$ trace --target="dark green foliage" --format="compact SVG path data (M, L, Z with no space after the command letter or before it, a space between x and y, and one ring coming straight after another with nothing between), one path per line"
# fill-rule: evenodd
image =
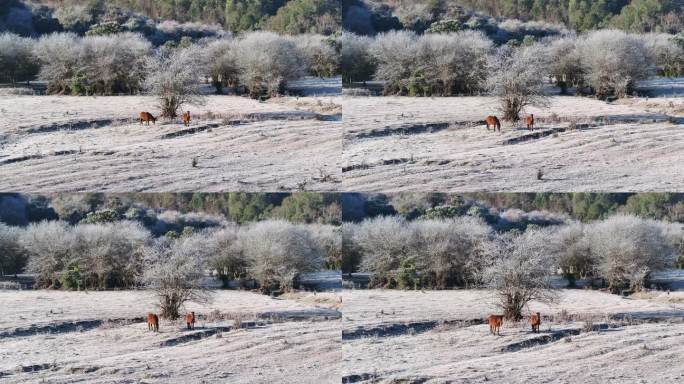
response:
M86 217L79 222L82 224L92 224L114 222L120 220L118 212L113 209L104 209L93 212L87 213Z
M340 4L338 0L292 0L278 10L276 14L268 20L268 29L278 32L290 34L313 33L318 33L328 35L332 34L340 30L341 16Z
M100 23L91 25L89 29L85 34L88 36L93 36L113 34L119 33L125 30L118 22L114 21L108 21Z

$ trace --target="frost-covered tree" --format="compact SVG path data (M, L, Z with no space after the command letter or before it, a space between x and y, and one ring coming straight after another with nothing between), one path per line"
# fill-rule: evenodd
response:
M291 289L301 273L317 271L323 267L324 259L308 231L300 226L278 220L266 220L241 228L238 237L249 265L249 272L259 283L262 291L267 292Z
M552 301L556 296L551 283L551 279L554 269L554 259L550 255L548 239L551 235L552 228L526 230L523 234L501 234L491 241L485 242L483 264L479 274L479 279L485 287L495 290L499 301L498 305L503 309L505 318L517 321L522 318L522 311L526 304L533 300L542 301Z
M202 73L198 69L203 67L201 60L203 57L200 46L192 46L187 48L168 50L162 50L154 57L148 59L146 67L148 73L145 82L145 87L148 93L157 97L160 105L161 116L169 118L177 117L179 110L186 104L202 104L204 99L200 91Z
M180 311L185 302L191 301L205 303L211 299L211 292L202 284L210 263L209 254L211 250L207 245L207 240L204 234L198 234L192 236L170 239L166 237L159 238L152 244L143 248L143 271L140 282L146 287L155 291L159 301L161 316L170 319L176 319L180 317Z
M655 68L654 59L642 40L635 36L616 30L599 30L590 33L578 41L578 47L583 66L586 72L586 81L594 90L598 98L604 98L612 95L623 97L630 93L637 81L646 79L654 74Z
M592 256L598 260L598 268L601 275L607 280L611 292L618 292L622 289L640 290L644 286L652 272L671 267L676 262L676 255L672 243L665 234L662 227L656 221L625 215L614 215L605 220L593 223L587 231Z
M541 48L536 45L513 48L507 45L501 47L489 62L488 69L490 74L487 81L490 93L498 98L504 120L519 121L521 112L528 106L548 106L548 98L544 93L544 79L548 71L545 67L545 61L543 55L538 54Z
M265 96L276 96L284 92L287 82L301 77L305 72L306 66L299 54L297 47L292 39L269 32L254 32L244 35L237 43L235 48L237 63L241 71L240 76L241 81L247 88L252 97Z
M34 41L28 38L24 38L14 34L8 33L2 33L0 36L0 81L8 81L14 84L21 81L30 81L35 77L39 69L33 50Z

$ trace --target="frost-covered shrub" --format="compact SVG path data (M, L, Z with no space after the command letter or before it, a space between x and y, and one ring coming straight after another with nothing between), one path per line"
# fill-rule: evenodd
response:
M303 60L307 72L313 76L324 77L331 77L339 74L340 62L340 57L336 47L336 42L329 37L318 35L310 35L300 35L292 37L299 51L299 55Z
M650 52L650 56L655 59L656 69L656 74L660 76L672 77L676 77L684 75L684 46L678 44L675 38L668 34L650 33L652 34L639 35Z
M216 94L222 94L224 86L235 87L238 85L239 71L235 50L235 40L226 38L212 41L208 43L205 49L207 57L206 59L208 75L212 77L212 83L216 89Z
M230 280L239 280L245 278L248 273L248 264L244 254L244 251L238 239L238 228L232 226L228 226L213 233L211 237L214 244L215 253L212 261L212 265L218 276L222 281L225 288Z
M245 35L237 41L235 48L236 60L241 72L240 77L241 82L247 87L251 96L256 97L264 95L275 96L284 92L287 82L301 77L305 73L306 65L299 55L297 47L291 39L269 32L253 32Z
M32 80L37 74L39 69L33 51L34 41L28 38L24 38L14 34L8 33L2 33L0 36L0 81L7 81L13 83Z
M586 72L586 81L594 90L597 97L602 98L613 95L623 97L630 93L637 81L646 79L655 73L655 64L653 56L641 38L616 30L600 30L589 33L578 41L578 48L583 66Z
M67 269L73 265L77 265L83 279L83 286L90 288L104 289L118 287L133 287L140 272L141 262L141 256L140 249L149 241L150 235L139 223L124 221L120 222L79 225L72 228L75 242L73 252L66 265Z
M592 257L598 261L598 268L600 275L608 281L610 291L618 292L622 289L640 290L645 284L649 276L652 272L671 267L676 262L676 255L672 243L663 231L658 222L633 216L617 215L602 221L591 224L587 231L587 237Z
M576 222L561 227L550 235L549 241L552 248L552 253L556 259L557 266L568 281L568 287L574 287L576 279L596 275L596 270L597 262L591 252L590 244L587 240L587 235L584 224Z
M48 84L48 93L62 93L69 92L71 83L78 68L80 52L80 42L78 37L72 33L58 33L41 37L35 45L34 52L40 63L39 79L46 81Z
M505 120L519 121L521 112L528 106L543 106L548 105L548 98L544 93L544 79L548 71L543 56L537 53L542 49L537 45L514 48L507 46L501 47L491 60L488 67L489 75L487 82L490 93L498 98Z
M422 36L418 39L419 50L423 55L418 59L423 68L415 71L409 82L409 92L413 95L422 91L423 94L449 96L455 94L471 94L481 91L484 87L486 78L487 58L492 48L492 42L480 32L470 31L461 31L453 34L430 34ZM422 88L416 82L421 75L425 82Z
M483 245L491 235L491 228L478 218L468 217L459 217L448 220L432 220L418 221L411 224L415 229L416 243L412 246L417 269L422 276L422 286L441 289L459 286L466 286L474 282L479 260L482 256Z
M321 269L324 263L323 256L308 231L301 226L278 220L268 220L249 225L240 229L238 236L239 241L249 264L249 274L258 281L263 292L272 292L278 290L287 290L293 287L296 280L301 273L317 271Z
M403 31L391 31L377 36L370 47L370 52L377 64L377 68L375 74L376 79L384 82L384 94L399 94L408 92L408 81L421 64L419 46L417 43L417 37L413 32Z
M366 36L360 36L353 33L343 32L340 38L339 43L341 48L340 55L340 65L344 84L359 81L365 81L371 79L376 69L373 57L370 53L372 39Z
M332 225L312 224L303 227L309 231L309 232L313 242L316 247L325 260L325 267L328 269L340 270L342 265L342 232L341 227Z
M0 276L16 274L21 273L26 265L27 259L26 253L20 241L22 232L19 228L10 226L0 223Z
M576 38L572 37L565 37L553 40L546 46L545 51L549 74L554 78L556 84L561 90L562 95L567 92L567 88L579 86L583 83L583 78L584 71L582 65L581 58L576 46Z

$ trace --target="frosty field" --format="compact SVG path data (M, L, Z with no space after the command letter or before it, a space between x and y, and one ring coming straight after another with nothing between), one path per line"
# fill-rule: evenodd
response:
M185 128L180 120L170 121L158 120L156 125L140 125L137 119L140 111L149 111L156 115L156 100L146 96L87 97L83 96L0 96L0 111L3 117L0 127L0 191L24 191L205 191L322 190L335 190L341 179L339 160L341 151L340 96L329 95L311 97L281 97L264 102L236 96L208 96L206 105L199 107L189 106L192 118L190 126Z
M528 310L542 313L541 333L533 334L526 322L516 323L504 322L500 336L491 335L483 319L489 314L497 312L491 292L482 290L426 291L355 290L345 292L343 312L343 382L479 383L570 382L597 383L656 383L681 381L684 377L684 368L675 363L684 352L684 296L681 292L665 293L646 293L633 298L625 298L597 291L562 290L557 302L550 305L532 302Z
M684 191L683 174L679 160L684 154L684 97L632 98L609 103L590 98L567 96L552 96L550 108L528 108L527 113L533 113L537 121L534 133L503 120L501 134L486 130L483 120L488 115L497 113L496 99L489 97L413 98L403 97L345 97L343 102L345 135L342 164L342 190L391 191L540 191Z
M250 292L218 291L210 305L188 304L186 310L196 312L198 319L195 330L186 330L182 321L174 322L162 320L158 334L149 331L142 317L154 309L155 298L152 292L138 291L79 292L44 291L0 291L3 315L0 325L0 378L6 383L41 382L65 383L77 381L100 382L234 382L238 383L297 382L326 383L339 382L339 362L341 357L339 317L339 295L333 293L305 294L290 294L278 299Z

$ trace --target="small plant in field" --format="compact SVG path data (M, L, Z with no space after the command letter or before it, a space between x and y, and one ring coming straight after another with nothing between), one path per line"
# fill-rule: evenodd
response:
M192 160L192 167L195 168L197 167L198 163L198 159L197 157L193 157Z
M582 330L584 332L593 332L595 329L593 322L591 320L587 320L584 324Z
M543 171L542 169L538 169L536 175L537 180L542 180L543 178Z

